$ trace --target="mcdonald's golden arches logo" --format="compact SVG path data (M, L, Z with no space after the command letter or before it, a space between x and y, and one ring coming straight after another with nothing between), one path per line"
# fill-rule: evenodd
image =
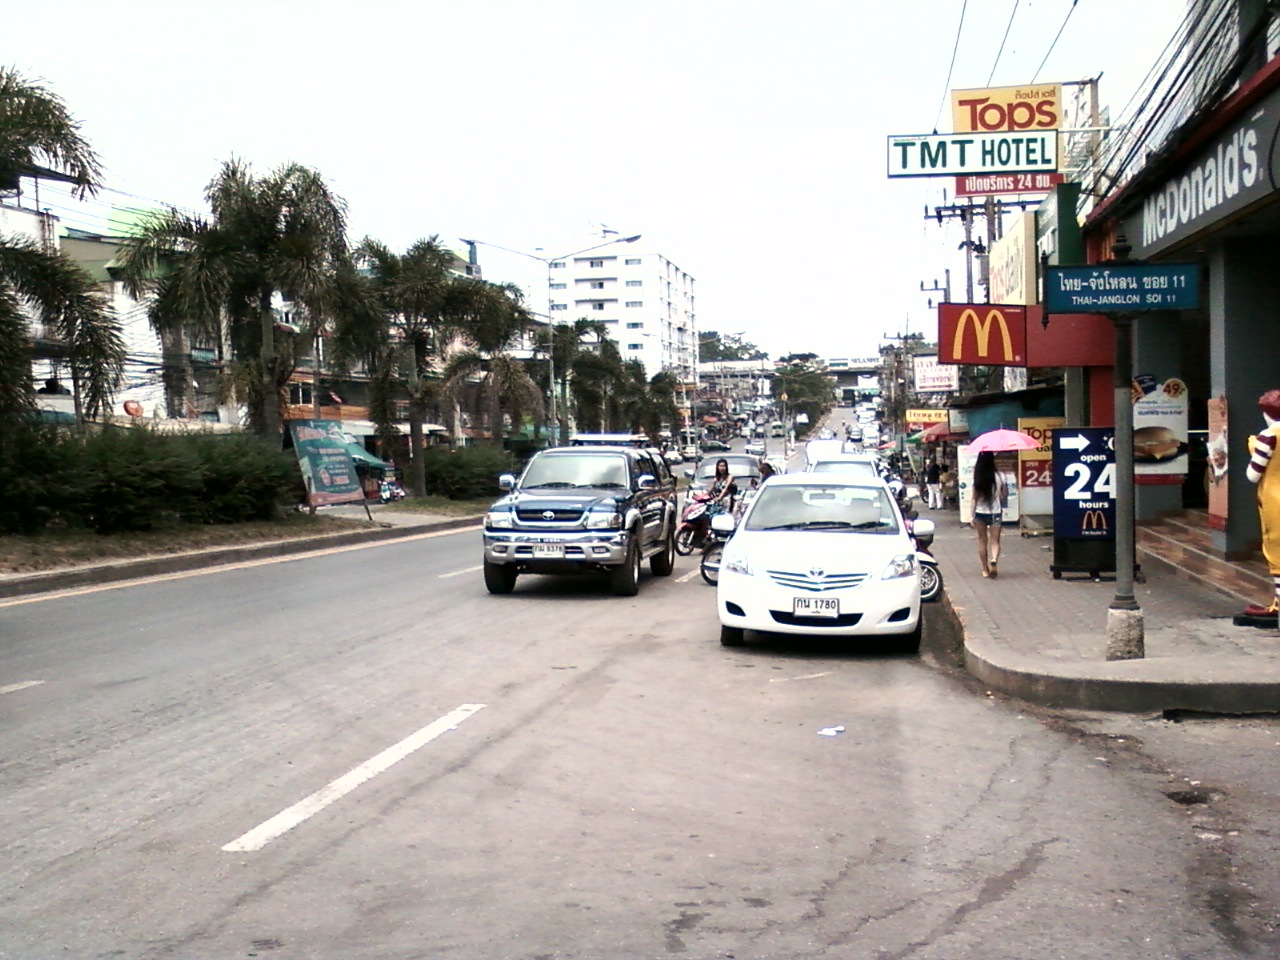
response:
M1081 532L1090 532L1105 533L1108 529L1108 522L1106 512L1100 509L1091 509L1084 512L1081 524Z
M1010 366L1026 366L1026 308L1018 305L964 304L943 303L939 307L939 362L946 363Z

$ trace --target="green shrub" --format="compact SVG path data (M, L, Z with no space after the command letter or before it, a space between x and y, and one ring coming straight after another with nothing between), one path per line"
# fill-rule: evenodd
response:
M0 534L34 534L54 524L104 533L153 530L183 524L217 524L276 519L284 505L293 504L299 477L296 459L257 437L244 434L218 435L213 434L163 435L147 429L145 424L124 428L95 428L87 435L31 424L6 425L0 448Z
M432 448L424 452L424 466L426 478L426 494L441 495L453 500L467 500L499 495L500 491L497 481L498 475L514 470L514 462L511 456L497 447L465 447L460 449Z

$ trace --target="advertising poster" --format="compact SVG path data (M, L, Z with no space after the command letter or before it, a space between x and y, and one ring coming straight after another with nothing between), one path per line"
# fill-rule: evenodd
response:
M288 423L307 492L308 506L315 506L346 502L364 502L365 495L339 421L323 420L295 420Z
M1054 429L1062 427L1066 423L1063 417L1034 417L1017 419L1017 429L1040 441L1039 449L1018 451L1018 482L1021 499L1021 511L1023 515L1046 516L1053 514L1053 478L1051 441Z
M1053 495L1054 537L1061 540L1114 539L1116 518L1116 470L1114 448L1114 427L1073 427L1055 431L1052 438L1053 473L1055 480Z
M1134 378L1132 385L1134 437L1134 462L1135 482L1141 484L1180 484L1184 481L1188 466L1188 417L1189 399L1185 383L1175 377L1162 382L1149 375L1141 375Z
M1208 518L1210 528L1225 531L1228 514L1228 464L1229 444L1227 404L1225 396L1208 401L1207 425L1208 429Z

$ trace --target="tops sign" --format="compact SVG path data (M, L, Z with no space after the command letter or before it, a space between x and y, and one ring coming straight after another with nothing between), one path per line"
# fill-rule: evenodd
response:
M1056 84L1035 86L958 90L951 91L953 119L953 129L958 132L979 131L1007 131L1059 129L1062 125L1062 111L1060 106L1061 88Z
M1025 172L1056 172L1058 168L1058 131L1038 132L959 133L916 136L892 136L888 138L888 176L893 177L917 177Z

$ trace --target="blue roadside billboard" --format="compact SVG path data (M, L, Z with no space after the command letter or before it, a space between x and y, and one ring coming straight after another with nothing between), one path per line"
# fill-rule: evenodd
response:
M1114 434L1114 427L1063 427L1055 430L1052 439L1054 537L1058 540L1112 540L1115 535L1116 472Z

